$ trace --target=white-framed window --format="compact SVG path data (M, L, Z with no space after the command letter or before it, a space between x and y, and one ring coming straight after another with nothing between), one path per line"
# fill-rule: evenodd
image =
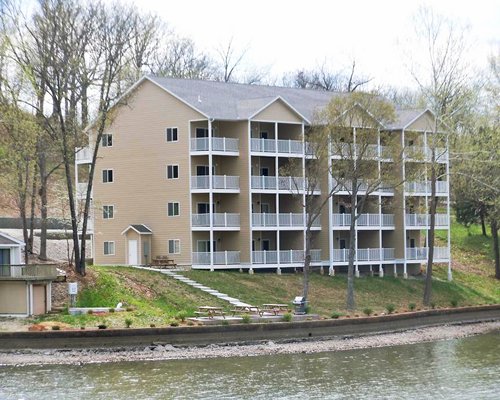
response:
M177 165L167 165L167 179L178 179L179 177L179 166Z
M178 128L176 127L168 127L170 128L166 128L165 135L166 133L166 141L169 142L177 142L178 140Z
M168 242L168 253L171 254L180 254L180 239L169 239Z
M106 241L102 244L104 244L104 255L115 255L115 242L113 241Z
M113 219L114 217L114 205L103 205L102 209L103 213L103 219Z
M102 182L105 183L111 183L114 181L114 177L113 170L111 169L105 169L103 170L102 171Z
M169 217L172 216L176 216L180 215L180 207L179 202L169 202L167 208L168 213L167 213Z
M113 145L113 135L109 133L106 133L102 135L101 146L104 147L112 147Z

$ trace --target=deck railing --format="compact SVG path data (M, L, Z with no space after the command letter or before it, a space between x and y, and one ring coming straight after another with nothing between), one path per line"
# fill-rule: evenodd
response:
M252 213L252 227L278 227L278 222L280 227L293 227L304 228L307 222L307 215L305 219L304 214L300 213L282 213L278 214L274 213ZM313 222L312 227L321 227L321 222L319 218L318 218Z
M239 176L217 175L212 175L212 189L227 190L239 190ZM209 189L209 176L205 175L201 176L191 176L191 188L196 190L197 189Z
M227 265L240 264L240 251L217 251L213 253L213 265ZM193 261L193 265L210 265L210 252L192 252Z
M405 217L406 227L424 227L430 225L430 214L406 214ZM436 214L435 226L442 226L447 227L449 224L449 219L447 214Z
M308 188L309 181L305 178L301 177L278 176L276 180L276 176L251 176L251 188L254 190L277 190L290 192L295 193L298 191L310 190L316 193L319 193L319 189Z
M406 248L406 260L418 260L423 261L427 260L428 256L428 247L418 247L414 248ZM434 247L434 260L449 260L449 247Z
M354 259L355 260L363 262L378 261L390 261L395 259L394 252L394 248L368 248L364 249L358 249ZM349 249L333 249L332 257L334 262L348 262L349 258Z
M58 276L57 269L56 265L0 265L0 279L18 278L23 279L54 279Z
M78 162L88 162L90 163L92 159L92 153L89 147L84 147L82 148L75 148L75 161Z
M409 193L424 193L430 196L431 192L431 181L424 181L422 182L405 182L405 191ZM447 181L436 181L436 194L446 194L448 190L447 185Z
M239 152L239 140L234 138L220 137L212 137L212 151L225 152ZM204 151L209 151L209 138L191 138L191 152Z
M240 227L240 214L232 213L213 213L213 227ZM206 213L204 214L192 214L192 227L210 227L210 214Z

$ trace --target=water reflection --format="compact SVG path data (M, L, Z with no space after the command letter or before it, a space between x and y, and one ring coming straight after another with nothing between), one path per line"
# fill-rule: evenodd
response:
M279 398L296 399L357 399L361 398L380 399L416 398L421 399L483 398L497 398L500 388L498 377L500 373L500 332L486 335L463 339L430 343L331 353L287 355L218 359L102 364L78 366L16 367L0 368L0 399L121 399L125 398L160 399L271 399Z

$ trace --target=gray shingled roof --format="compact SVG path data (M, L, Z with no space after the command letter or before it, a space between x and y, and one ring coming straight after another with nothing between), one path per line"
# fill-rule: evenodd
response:
M247 120L274 100L280 97L310 122L313 121L315 112L326 106L333 97L344 95L337 92L329 92L307 89L292 88L273 86L254 85L197 80L170 78L151 75L146 77L208 117L221 120ZM397 120L386 128L395 129L401 129L425 110L397 110Z

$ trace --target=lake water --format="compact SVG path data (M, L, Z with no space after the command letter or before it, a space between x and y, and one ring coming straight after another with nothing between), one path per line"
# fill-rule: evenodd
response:
M233 399L480 399L500 399L500 332L487 334L461 339L409 345L328 353L267 356L237 358L148 362L137 362L72 366L46 366L0 367L0 399Z

